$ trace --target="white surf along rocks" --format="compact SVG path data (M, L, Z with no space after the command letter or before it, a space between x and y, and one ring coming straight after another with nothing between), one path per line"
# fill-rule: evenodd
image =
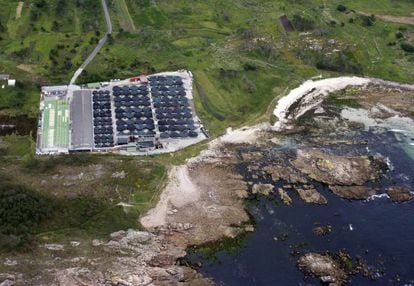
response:
M366 87L369 85L373 85L409 91L414 91L414 85L402 84L373 78L355 77L356 76L350 77L342 76L344 77L329 78L315 81L311 80L306 81L301 85L293 90L286 96L280 99L274 111L274 115L278 118L278 122L275 123L274 128L277 131L293 129L293 121L303 115L310 110L317 108L328 95L333 92L345 89L349 87Z

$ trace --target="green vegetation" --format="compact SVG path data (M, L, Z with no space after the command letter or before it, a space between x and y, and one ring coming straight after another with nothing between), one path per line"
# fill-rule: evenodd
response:
M278 95L277 91L296 85L304 79L322 73L326 75L351 74L366 75L407 82L413 77L412 59L397 45L388 45L393 41L399 41L394 34L402 27L412 31L412 26L386 22L376 19L375 13L403 15L413 6L408 1L398 2L387 0L376 1L374 11L372 1L332 1L328 3L321 1L245 1L236 5L221 1L139 1L125 0L129 13L117 4L111 4L111 15L115 23L114 44L106 46L80 79L84 82L102 80L115 77L120 78L145 73L186 68L193 72L195 80L196 108L213 136L221 134L227 126L237 126L254 121L264 113L272 99ZM278 20L281 15L287 15L297 31L286 36ZM135 21L136 33L126 28L124 21L130 17ZM309 35L301 35L300 31L307 31Z
M80 79L83 83L132 76L137 74L185 68L193 71L196 82L196 107L213 135L221 134L228 125L237 126L254 120L262 115L273 98L278 95L274 91L295 85L304 79L324 72L326 76L346 73L367 75L406 82L414 77L413 57L405 51L410 51L412 26L385 22L376 18L374 14L393 15L405 15L414 8L412 2L387 0L361 1L336 0L328 3L320 0L304 1L243 1L238 5L224 1L177 1L141 1L123 0L108 2L115 32L108 44L82 75ZM0 12L0 72L8 73L26 83L24 88L17 91L8 91L6 96L0 97L0 111L19 112L35 115L37 85L45 83L66 83L72 74L106 30L99 1L87 0L78 1L38 0L24 4L21 17L17 19L16 14L17 1L0 0L3 8ZM297 31L286 36L278 20L281 15L287 15ZM310 35L301 35L300 31L307 31ZM395 35L400 31L404 38Z
M239 252L241 248L245 247L248 235L247 233L243 233L235 238L225 238L218 241L198 246L194 246L188 249L189 254L195 253L198 255L204 256L202 257L213 261L216 259L220 252L235 253Z
M347 107L356 108L360 108L361 106L357 99L355 98L354 94L358 91L351 88L350 89L342 90L335 92L330 94L327 99L326 102L328 105L332 105L341 108Z
M341 12L346 12L348 10L347 7L341 4L340 4L337 6L337 10Z
M39 101L39 90L32 83L28 82L18 82L17 87L11 87L5 86L5 88L1 88L2 85L5 84L0 81L0 114L9 115L28 115L32 117L38 113L39 107L38 105Z
M140 214L146 211L155 204L166 179L166 170L161 164L125 158L114 158L89 154L54 157L34 157L30 155L25 155L23 160L17 160L13 158L21 158L21 150L31 145L31 140L25 140L20 136L8 136L0 145L0 159L2 163L0 189L0 249L11 250L25 249L36 241L48 241L52 239L63 239L70 234L79 238L105 236L109 233L117 230L140 227L138 220Z
M39 195L32 192L25 187L21 185L14 184L6 181L1 183L0 188L0 237L10 235L22 235L26 236L30 229L37 227L47 216L49 206L46 200ZM0 240L0 247L2 244Z

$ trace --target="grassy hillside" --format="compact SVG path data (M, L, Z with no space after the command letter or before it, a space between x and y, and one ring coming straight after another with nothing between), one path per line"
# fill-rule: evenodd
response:
M293 86L303 79L323 73L332 74L354 73L407 82L414 77L413 54L402 50L401 43L414 43L413 26L387 22L365 16L359 13L409 16L414 6L411 0L340 1L304 0L299 1L249 0L234 1L202 0L126 0L118 1L108 0L114 25L114 40L104 48L79 80L85 82L127 77L136 74L184 68L192 70L197 81L197 107L213 134L219 134L229 125L239 125L256 118L265 111L270 101L288 86ZM17 15L18 1L0 0L3 8L0 12L0 72L10 73L19 79L27 82L28 104L22 103L19 112L34 114L36 109L28 107L35 102L37 86L44 83L66 83L75 69L92 49L98 39L106 31L99 0L79 0L75 1L47 0L24 1L21 16ZM0 90L0 109L17 109L8 91ZM287 15L295 27L295 32L286 34L279 21L281 15ZM338 11L338 5L346 6L346 11Z
M166 169L161 163L119 157L113 158L109 156L82 155L36 158L26 153L35 145L32 140L18 136L7 136L0 139L0 158L1 162L0 177L0 250L17 250L21 247L25 248L37 241L47 241L55 239L65 239L70 234L77 237L98 237L120 229L139 228L138 218L140 214L146 211L156 203L160 192L166 180Z
M368 19L360 13L375 14L407 15L407 11L413 11L414 3L407 1L377 0L374 6L371 1L218 1L211 0L203 1L125 0L128 9L118 7L119 3L111 1L112 17L115 23L114 43L108 46L92 64L82 78L83 82L114 77L120 78L137 74L184 68L193 70L197 84L197 108L213 134L220 134L228 125L239 125L254 119L264 112L271 100L289 86L293 86L303 79L321 74L360 74L407 82L414 77L413 59L414 55L403 51L400 45L404 42L412 42L413 26ZM297 30L287 35L279 21L281 15L287 15ZM134 19L134 28L126 24L126 19ZM339 4L346 6L346 11L338 11ZM404 36L398 38L400 31Z
M24 1L19 12L19 1L9 0L1 0L0 19L0 73L6 73L24 83L27 103L23 103L15 107L15 100L10 100L12 92L0 89L0 113L20 113L28 114L32 117L36 116L39 94L39 86L45 84L66 84L76 68L93 48L105 26L100 1L90 0L65 1L61 0L44 0Z

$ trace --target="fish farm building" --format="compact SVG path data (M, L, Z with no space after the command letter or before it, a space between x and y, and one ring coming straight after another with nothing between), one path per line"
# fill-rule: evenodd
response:
M109 82L87 85L87 87L73 86L51 86L42 88L37 140L37 154L55 154L75 152L114 152L133 155L173 152L204 140L207 136L202 124L196 114L193 101L192 88L192 74L188 71L180 71L156 74L148 76L144 75L124 80L114 80Z

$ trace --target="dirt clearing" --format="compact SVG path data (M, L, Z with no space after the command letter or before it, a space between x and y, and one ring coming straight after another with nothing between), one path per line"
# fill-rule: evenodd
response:
M118 1L114 1L114 3L118 15L119 23L122 29L126 30L125 31L133 32L137 31L133 20L129 12L129 10L125 0L116 0Z
M34 70L33 69L37 67L35 65L21 64L16 67L19 69L25 71L29 73L34 73Z
M384 15L375 15L376 18L382 21L397 23L401 24L405 24L414 25L414 13L412 13L411 16L402 16ZM359 11L358 13L362 15L369 16L371 15L368 13L363 12Z
M403 24L407 24L414 25L414 16L410 17L399 16L383 15L376 15L377 18L381 20L391 22Z
M19 1L16 9L16 19L22 18L21 17L21 16L23 8L24 3L23 1Z

